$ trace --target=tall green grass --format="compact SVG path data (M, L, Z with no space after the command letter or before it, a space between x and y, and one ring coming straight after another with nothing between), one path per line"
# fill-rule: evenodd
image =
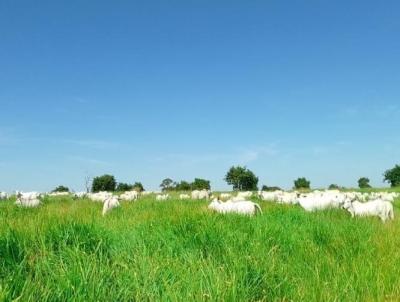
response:
M206 202L182 201L155 202L149 198L133 203L125 203L105 217L101 216L101 204L83 200L75 201L68 198L45 199L41 207L34 209L17 208L10 202L0 203L0 300L39 301L287 301L400 301L400 219L384 224L375 218L351 219L345 211L333 210L310 214L295 206L285 206L261 203L265 214L251 218L234 215L219 215L208 212ZM400 202L395 203L397 215Z

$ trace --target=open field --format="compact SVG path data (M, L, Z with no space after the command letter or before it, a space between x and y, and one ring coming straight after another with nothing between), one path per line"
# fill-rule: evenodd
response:
M46 198L40 207L30 209L18 208L10 201L0 203L0 300L41 301L191 301L195 300L228 301L400 301L400 200L394 202L396 219L383 225L377 218L363 218L351 219L349 214L341 209L308 214L298 206L287 206L261 202L264 214L252 218L233 215L219 215L207 211L207 202L174 200L165 202L155 202L150 196L133 203L122 202L122 206L105 217L101 216L102 203L63 198Z

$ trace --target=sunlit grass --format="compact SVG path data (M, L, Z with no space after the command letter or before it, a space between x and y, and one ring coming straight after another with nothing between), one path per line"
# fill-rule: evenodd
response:
M85 200L73 200L69 198L46 199L40 207L35 209L19 209L10 202L0 202L0 300L41 301L100 301L196 301L200 300L229 301L291 300L300 301L367 301L400 300L400 219L384 224L373 218L352 219L343 210L333 210L316 213L307 213L297 206L285 206L262 202L264 215L251 218L232 215L222 216L208 212L206 202L182 201L155 202L149 197L134 203L123 202L121 208L115 210L105 217L100 216L102 205ZM398 215L400 202L396 202L394 208Z

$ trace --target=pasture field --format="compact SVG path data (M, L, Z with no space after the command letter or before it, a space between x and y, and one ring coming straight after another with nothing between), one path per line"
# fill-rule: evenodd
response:
M298 206L285 206L260 201L264 214L252 218L233 215L220 215L209 212L205 201L178 201L156 202L150 196L133 203L122 202L122 206L105 216L101 216L102 204L62 196L61 198L46 198L40 207L30 209L18 208L10 201L0 203L0 301L253 301L400 301L400 200L394 202L396 219L383 225L377 218L363 218L351 219L349 214L342 210L332 210L315 213L306 213Z

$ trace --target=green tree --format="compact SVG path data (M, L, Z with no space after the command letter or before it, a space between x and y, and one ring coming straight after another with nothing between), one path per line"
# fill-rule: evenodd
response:
M340 187L336 184L332 184L327 188L330 190L340 189Z
M144 188L141 182L135 182L133 185L133 190L137 191L138 192L143 192L144 190Z
M181 182L177 184L176 189L178 191L190 191L192 188L190 183L186 181L182 180Z
M169 191L174 189L176 185L176 184L172 179L168 178L164 179L160 185L160 187L162 190L163 191Z
M191 185L192 190L201 190L206 189L204 190L209 190L211 189L210 182L211 181L203 179L197 178L196 177L194 181Z
M68 192L70 191L68 187L61 185L57 187L51 192Z
M250 191L257 190L258 178L259 177L256 177L254 173L245 167L237 166L238 167L232 166L227 173L224 179L227 183L228 185L232 185L233 186L233 190L246 191Z
M129 184L125 183L118 183L117 188L116 186L116 191L121 192L127 191L131 191L133 188L133 186Z
M275 186L270 187L266 185L263 185L261 190L264 191L268 191L272 192L277 191L281 191L283 190L279 187Z
M305 177L301 177L294 181L295 190L296 189L310 189L310 181L308 181Z
M114 176L106 174L106 175L99 176L94 178L92 184L92 192L109 191L115 191L116 187L116 181Z
M370 183L369 185L370 180L369 179L365 177L361 177L358 181L358 184L359 188L363 189L364 188L371 188Z
M395 165L395 167L384 172L384 181L390 183L391 187L396 187L400 186L400 167L399 165Z

